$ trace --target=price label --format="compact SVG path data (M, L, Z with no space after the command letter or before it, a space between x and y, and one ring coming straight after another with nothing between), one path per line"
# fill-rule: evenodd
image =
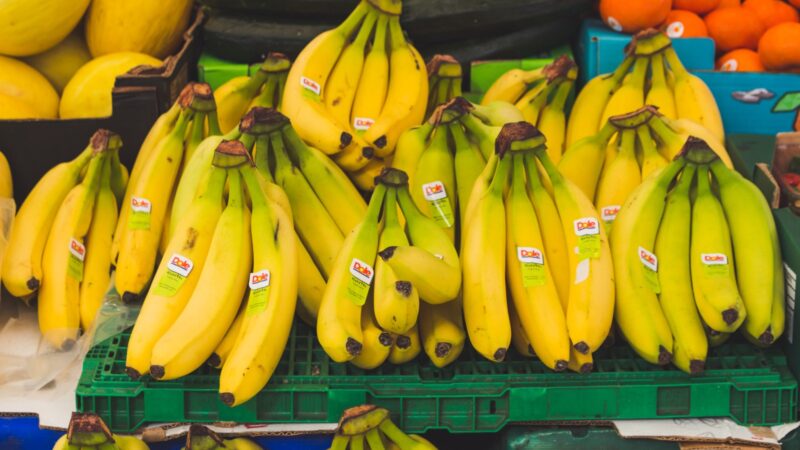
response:
M353 126L356 131L366 131L374 124L375 120L371 118L356 117L353 121Z
M266 308L268 299L268 295L271 279L271 272L265 269L260 271L251 273L249 279L250 296L247 306L246 315L251 315L263 312Z
M303 94L308 98L310 98L316 101L320 101L321 91L321 85L317 82L308 77L300 76L300 83L303 88Z
M131 208L128 221L128 228L132 230L150 230L152 204L147 198L131 197L131 202L130 206Z
M71 237L69 245L69 257L67 271L67 275L79 282L83 280L83 273L86 250L85 246L79 241Z
M350 264L350 272L351 276L347 291L349 299L358 306L363 306L369 293L370 286L374 276L374 270L372 266L357 258L353 258Z
M639 245L638 250L639 258L643 266L644 274L646 280L654 293L659 294L660 292L660 285L657 273L658 269L658 261L657 256Z
M454 217L453 208L444 185L441 181L436 181L422 185L424 198L428 201L432 211L434 220L443 228L451 228L454 224Z
M154 290L154 294L166 297L172 297L180 290L186 279L193 270L193 263L191 259L175 252L168 260L166 270L159 279Z
M701 253L701 261L703 265L705 274L709 276L729 276L729 267L727 254L719 253Z
M579 238L578 243L577 252L579 256L594 259L599 258L601 249L600 231L600 227L598 219L594 217L587 217L578 219L573 222L575 235Z
M546 279L543 252L539 249L532 247L517 247L517 256L521 266L523 286L527 288L532 287L541 286L545 284Z

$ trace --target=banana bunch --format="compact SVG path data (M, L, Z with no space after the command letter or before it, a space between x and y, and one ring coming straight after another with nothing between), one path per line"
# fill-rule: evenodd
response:
M721 145L724 140L723 124L717 104L709 89L701 79L687 71L678 58L667 35L653 28L638 33L627 47L625 58L613 73L599 75L588 82L582 89L574 102L567 127L566 144L568 148L583 138L595 135L607 122L610 117L628 113L647 105L656 106L663 115L670 119L682 119L693 123L692 128L702 129L704 140L706 135Z
M340 421L329 450L362 450L366 448L373 450L434 450L438 449L433 444L421 436L417 435L407 435L391 421L388 410L374 405L362 405L345 410Z
M170 215L178 179L185 170L188 162L207 135L220 135L215 104L210 87L204 83L189 83L183 90L171 108L157 119L141 146L125 191L117 224L110 250L112 264L116 267L115 284L124 301L131 302L143 295L153 275L159 253L164 256L170 237L170 230L174 230L173 219L180 220L181 216Z
M609 117L601 129L593 135L584 137L569 146L558 165L560 172L578 186L593 201L608 229L614 221L621 207L629 196L642 182L666 166L680 153L687 138L696 133L698 126L684 119L670 119L653 106L647 105L627 113ZM711 136L712 148L728 167L733 166L725 147ZM707 132L704 137L710 137Z
M230 79L215 90L214 94L219 122L219 127L223 133L227 133L239 124L240 120L252 107L279 108L291 62L283 53L270 52L255 73L250 76L241 76Z
M317 332L321 344L331 358L339 362L349 361L362 369L374 369L387 360L394 364L401 364L414 358L424 350L436 366L442 367L454 361L462 351L466 335L463 328L460 303L457 298L461 285L460 263L453 243L441 227L417 208L409 192L407 175L399 169L385 169L379 177L364 221L349 234L339 255L323 296L318 315Z
M463 304L466 324L472 346L490 361L503 361L512 342L524 354L535 354L551 369L559 371L569 368L582 372L592 370L591 354L605 341L611 326L614 304L613 270L608 242L597 213L590 201L579 188L561 174L549 157L544 136L527 121L504 125L496 140L496 152L492 154L474 186L462 225ZM552 185L552 195L546 190L540 165ZM509 301L506 291L512 292Z
M245 438L224 439L212 430L204 426L197 424L192 424L187 435L186 445L181 448L181 450L220 450L224 449L239 450L264 450L261 446L249 439Z
M522 114L524 120L536 126L548 141L547 149L553 162L558 163L564 150L567 123L566 116L567 101L572 94L577 76L577 67L574 61L566 55L562 55L550 64L540 68L528 71L513 69L500 76L485 93L480 105L492 105L499 101L513 104Z
M771 345L782 333L784 326L784 291L782 263L772 213L762 194L755 185L725 165L705 141L689 137L680 156L646 180L633 192L618 214L611 237L617 295L616 320L628 342L648 362L663 365L671 362L687 373L703 372L709 345L718 345L741 326L744 336L759 346Z
M429 91L427 107L425 117L429 119L436 107L462 95L462 69L460 64L452 55L442 55L436 54L427 62L427 67Z
M90 329L109 286L111 262L108 251L116 224L118 204L124 192L128 173L120 162L118 153L122 145L121 139L115 133L101 129L94 133L87 147L72 161L59 164L44 175L23 203L12 225L3 264L3 283L12 295L27 299L38 293L39 327L46 340L59 349L69 349L75 342L82 327L85 332Z
M394 151L398 138L403 131L423 121L428 97L428 80L424 62L419 53L405 37L399 21L402 5L401 0L362 0L345 21L335 28L318 35L299 54L288 75L280 110L289 117L301 138L310 145L331 156L352 178L362 190L372 190L373 181Z
M67 433L59 438L54 445L53 450L149 450L149 445L133 436L123 436L112 434L107 426L99 416L89 413L73 413L69 424Z
M260 391L272 375L288 338L294 314L297 294L297 248L290 209L282 199L275 200L277 187L266 181L255 167L244 143L238 140L223 140L216 147L208 167L203 168L203 182L167 246L132 332L127 352L126 371L133 379L149 373L155 379L171 380L188 374L201 366L227 340L219 386L221 401L231 406L243 403Z

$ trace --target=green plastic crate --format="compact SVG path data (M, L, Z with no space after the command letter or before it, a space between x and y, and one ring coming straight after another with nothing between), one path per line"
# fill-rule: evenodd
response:
M395 421L407 431L417 433L432 429L444 429L454 433L498 431L509 422L714 417L728 417L742 424L772 425L797 420L797 383L788 370L784 355L777 349L761 351L745 343L731 343L711 351L705 375L691 377L674 369L656 367L641 360L626 344L599 351L593 374L554 373L534 359L525 359L512 352L503 364L490 363L469 349L451 366L437 370L422 354L417 360L397 367L388 363L373 371L365 371L348 364L333 363L325 354L310 327L299 323L293 329L288 346L268 387L248 403L230 409L218 398L218 370L204 367L187 377L175 381L130 380L123 370L129 332L116 336L89 351L76 393L78 411L98 413L115 432L131 432L147 422L315 423L336 422L344 408L368 402L389 408Z

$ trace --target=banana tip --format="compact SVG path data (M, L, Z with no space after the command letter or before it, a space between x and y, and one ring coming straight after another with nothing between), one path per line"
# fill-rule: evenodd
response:
M206 362L208 366L215 367L219 367L221 364L221 360L220 356L216 353L212 353L209 357Z
M165 370L163 366L155 365L151 365L150 370L149 372L154 379L159 379L163 378L165 374Z
M445 342L440 342L436 344L435 349L435 353L436 357L441 358L443 358L448 355L452 347L452 344Z
M350 337L348 337L345 345L347 353L353 356L357 356L361 353L363 346L360 342Z
M727 325L731 325L736 322L739 316L738 311L734 309L731 308L726 310L722 312L722 316L724 321Z
M346 132L343 131L340 136L340 148L344 149L345 148L351 144L353 137L350 133Z
M564 360L557 360L554 366L554 370L558 372L564 371L567 367L568 366L568 362Z
M126 367L125 371L128 376L133 380L138 380L141 376L140 372L137 370L131 367Z
M690 367L690 373L693 374L698 374L703 372L705 367L705 361L701 360L692 360L691 359L689 369Z
M124 303L129 304L134 302L138 300L139 296L140 295L127 291L125 292L124 292L121 298Z
M40 285L40 281L34 277L32 277L26 282L26 286L31 290L34 291L38 289Z
M395 246L390 246L378 252L378 254L384 261L388 261L393 256L394 252L397 247Z
M408 336L402 335L398 335L400 336L397 336L395 344L398 348L402 349L406 349L410 347L411 345L411 340Z
M493 356L494 360L497 362L502 362L505 358L507 353L507 349L505 348L501 348L497 349Z
M760 335L758 339L761 344L766 345L770 345L775 340L774 336L771 332L771 328L768 328L765 332Z
M390 347L393 343L392 337L390 333L386 332L382 332L379 336L378 339L381 345L385 347Z
M67 351L71 349L72 349L76 342L76 340L71 338L68 338L63 341L60 348L63 351Z
M580 373L585 374L592 372L593 368L593 363L584 363L580 368Z
M661 346L659 346L658 364L661 365L665 365L670 363L672 359L672 355L665 347Z
M223 403L227 406L233 406L235 402L235 399L234 394L226 392L220 394L220 398Z
M583 354L588 354L589 350L589 347L585 342L581 341L573 345L573 347L580 353Z

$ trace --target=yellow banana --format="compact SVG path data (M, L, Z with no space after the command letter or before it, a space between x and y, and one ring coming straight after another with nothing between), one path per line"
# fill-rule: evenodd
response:
M597 126L598 127L605 123L610 117L625 114L638 109L644 106L645 97L644 90L649 58L645 57L636 57L632 72L625 78L620 86L611 97L608 102Z
M495 80L484 95L481 101L481 105L486 105L494 101L500 100L512 103L515 103L530 89L531 85L544 78L543 68L538 68L533 70L527 71L520 69L510 69Z
M558 168L562 175L577 185L589 199L594 199L597 186L604 163L607 148L612 137L619 130L610 122L606 122L597 134L584 137L570 145L566 150L558 164Z
M474 113L465 114L460 117L460 121L464 124L468 137L477 143L484 157L487 162L494 153L495 149L495 141L501 127L485 125Z
M608 161L609 167L604 176L600 181L597 190L595 204L598 210L603 211L620 208L634 189L642 182L641 173L636 156L636 130L626 129L620 132L620 139L619 152L613 161ZM616 217L602 217L608 231L613 229L612 224Z
M395 336L394 343L387 358L389 362L396 365L405 363L414 359L421 353L422 348L417 324L415 324L409 331L403 334Z
M669 164L667 160L659 153L656 144L651 135L650 129L645 126L641 126L636 129L637 141L642 154L641 159L641 179L645 180L651 175Z
M294 315L297 296L297 251L292 221L281 208L270 202L257 179L256 169L246 164L240 172L248 190L252 205L251 224L250 228L253 257L253 269L250 275L248 285L250 289L240 332L222 369L219 388L221 401L231 407L242 404L256 395L267 383L278 364L289 337Z
M547 140L547 151L554 163L558 164L565 149L566 118L565 113L566 101L572 91L574 84L573 78L566 77L559 82L553 98L542 110L537 126ZM578 71L574 68L570 73L575 73Z
M242 324L244 320L246 309L246 299L244 299L234 320L217 346L214 351L206 362L210 366L219 369L221 369L227 360L242 328Z
M379 216L387 188L380 183L373 192L364 221L349 234L345 240L330 273L318 314L316 329L319 341L325 351L334 361L341 362L350 360L361 352L363 344L363 336L360 323L362 306L366 300L373 280L375 260L379 238Z
M547 81L549 80L542 79L532 86L525 95L518 100L515 105L522 113L525 120L533 124L538 123L542 110L556 85Z
M433 364L437 367L441 368L450 364L460 356L466 340L466 333L464 327L462 309L462 303L460 298L443 304L433 305L423 301L420 305L420 315L418 321L419 332L423 348Z
M655 243L654 252L657 262L658 284L660 288L659 299L660 304L673 336L673 363L686 373L698 373L703 370L708 348L708 341L693 298L690 269L687 263L690 259L691 212L690 189L696 171L691 166L684 169L677 184L668 197Z
M449 129L445 126L439 126L434 131L429 145L421 155L415 170L414 185L410 185L410 191L416 205L426 216L433 218L446 233L452 242L455 238L456 216L458 209L458 199L456 185L454 156L449 147Z
M428 81L429 89L427 106L425 117L430 117L434 109L438 106L445 103L454 98L461 96L462 70L460 63L450 55L443 55L437 54L432 57L426 65L428 76Z
M353 184L363 191L368 192L373 190L375 186L375 178L381 174L386 165L384 160L376 157L370 160L365 166L358 170L349 174Z
M674 75L674 90L677 118L688 119L708 129L719 141L724 142L725 137L722 119L715 99L709 88L701 79L687 71L676 54L674 48L670 46L663 51L667 62Z
M118 205L123 201L128 181L130 175L127 168L121 162L119 158L119 149L117 149L111 153L111 177L110 186L116 198Z
M505 124L525 120L525 118L519 110L511 103L497 100L485 105L474 105L473 113L483 122L493 126L497 126L501 127Z
M298 254L298 279L303 281L298 286L298 303L297 308L298 316L310 326L315 326L318 312L326 286L326 282L309 253L297 234L295 237Z
M732 162L723 144L717 139L707 130L691 121L683 120L679 122L676 120L671 120L663 116L657 114L648 124L659 144L659 151L665 159L670 160L675 158L682 150L688 138L693 135L703 139L729 168L733 168ZM682 128L678 129L679 125L692 127L692 131Z
M656 106L661 114L671 119L677 118L676 106L674 93L667 80L663 54L659 53L651 57L650 63L651 77L651 84L645 99L645 104Z
M568 369L581 374L588 374L593 370L594 366L593 356L592 353L584 354L577 351L574 347L570 349L570 359L568 363Z
M409 184L413 186L419 159L427 146L429 137L434 129L434 125L429 122L426 122L421 125L408 130L403 133L398 140L391 164L391 167L405 172L408 176Z
M523 327L519 317L514 307L513 301L508 303L509 312L509 316L512 332L512 345L520 355L527 357L535 357L536 355L528 337Z
M394 344L394 339L391 333L383 330L378 323L375 316L372 303L369 298L361 310L361 323L363 338L363 346L360 354L354 357L351 361L352 364L362 369L369 370L377 368L387 360Z
M476 179L478 178L486 163L477 144L469 140L460 122L453 122L448 126L454 145L454 169L456 181L456 188L458 195L459 216L460 220L463 220L472 190Z
M363 71L360 75L359 83L355 91L355 97L353 101L350 125L357 134L365 132L375 121L380 115L384 106L389 85L389 58L387 54L387 47L386 40L388 29L388 16L382 13L378 18L372 45L366 56Z
M252 101L247 109L249 110L255 107L260 107L280 109L282 95L286 84L286 80L291 63L286 55L276 52L269 52L267 57L261 65L259 69L270 73L260 92Z

